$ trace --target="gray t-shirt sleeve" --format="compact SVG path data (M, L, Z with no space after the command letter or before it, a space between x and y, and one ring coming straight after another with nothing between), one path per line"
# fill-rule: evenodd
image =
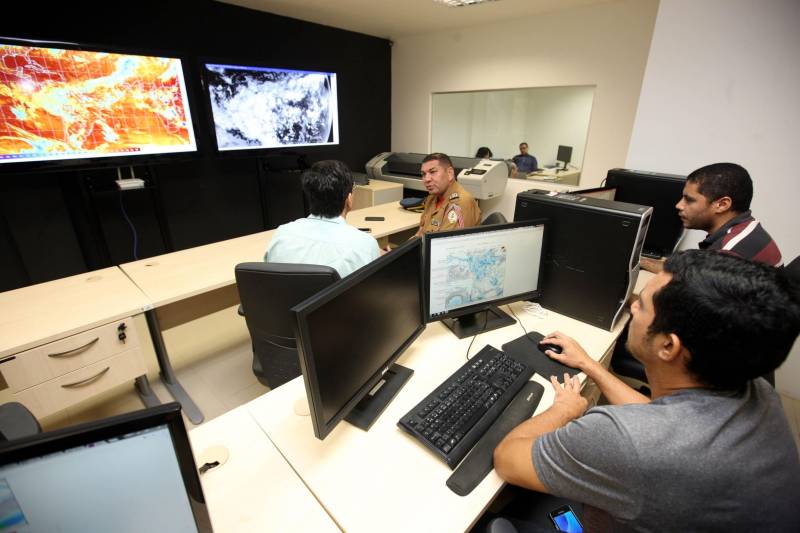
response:
M637 453L626 425L605 407L596 407L586 412L583 416L552 432L541 436L534 443L532 454L534 466L538 477L551 494L582 502L604 510L622 520L630 520L638 515L642 506L642 494L646 489L641 478L641 473L630 467L640 462L634 457Z

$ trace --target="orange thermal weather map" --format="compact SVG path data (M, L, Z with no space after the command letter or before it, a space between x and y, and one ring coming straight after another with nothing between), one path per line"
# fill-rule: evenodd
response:
M196 147L180 60L176 59L0 44L0 163L195 151Z

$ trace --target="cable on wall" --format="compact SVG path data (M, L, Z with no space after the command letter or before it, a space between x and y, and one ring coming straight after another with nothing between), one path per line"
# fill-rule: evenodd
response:
M133 238L133 247L132 254L134 260L138 260L138 234L133 223L132 222L127 213L123 201L122 189L118 189L118 193L119 207L124 218L131 230ZM130 170L131 178L135 178L133 167L131 165ZM118 177L121 181L121 168L117 168Z

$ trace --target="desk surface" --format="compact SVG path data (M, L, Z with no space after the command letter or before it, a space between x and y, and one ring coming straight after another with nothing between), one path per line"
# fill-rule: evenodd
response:
M116 267L104 269L0 293L0 356L11 354L129 316L140 313L148 308L149 302L145 295Z
M203 490L214 530L220 532L274 531L287 532L316 532L339 531L335 524L258 426L243 406L192 430L189 434L198 467L201 466L199 457L207 448L220 445L226 447L229 453L229 458L226 463L201 475Z
M371 230L370 235L376 238L385 237L406 230L417 228L420 222L420 213L411 212L403 209L398 201L374 206L352 211L346 217L347 222L357 227L369 227ZM386 219L383 221L366 221L365 216L381 216Z
M462 531L468 529L482 513L503 486L500 478L492 471L469 496L459 497L445 486L445 482L452 472L446 465L396 425L400 418L464 362L470 338L459 340L440 323L432 323L398 362L415 370L414 374L367 433L343 421L322 442L314 437L310 417L296 415L292 407L305 393L302 376L247 404L247 408L272 441L337 523L345 530L352 532L382 530L405 531ZM549 332L558 329L578 339L593 358L600 359L616 340L627 317L611 333L549 311L544 317L536 317L524 311L520 302L511 306L529 331ZM475 355L486 343L497 347L524 334L519 325L515 325L482 334L475 341L469 356ZM545 386L545 392L536 413L550 407L554 397L549 381L535 374L534 379Z
M154 307L159 307L200 294L231 285L235 282L235 267L238 263L262 260L274 230L270 230L124 264L119 266L148 297ZM399 201L353 211L347 215L347 222L357 227L370 227L372 236L378 238L416 227L419 223L419 214L408 212L399 207ZM383 216L386 221L368 222L364 220L364 216Z

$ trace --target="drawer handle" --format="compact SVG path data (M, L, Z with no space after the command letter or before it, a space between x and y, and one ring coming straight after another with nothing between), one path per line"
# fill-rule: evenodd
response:
M99 337L97 337L86 344L80 347L64 352L48 354L48 357L55 358L63 358L75 356L86 351L99 341Z
M110 367L106 367L97 374L91 377L73 383L60 385L63 388L76 388L85 386L91 384L99 379L110 370Z

